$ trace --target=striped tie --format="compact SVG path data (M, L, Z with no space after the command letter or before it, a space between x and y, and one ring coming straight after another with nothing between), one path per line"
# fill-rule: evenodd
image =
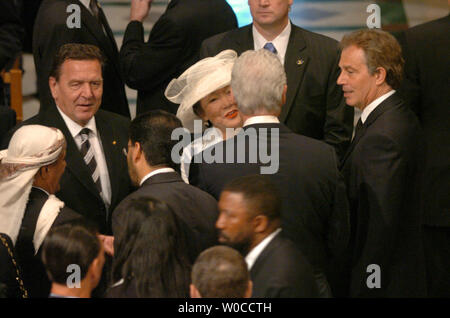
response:
M92 148L89 141L89 137L90 129L86 128L83 128L80 133L81 138L82 142L80 150L81 154L83 157L86 164L91 172L92 178L100 194L102 193L102 189L101 184L99 169L96 162L93 149Z

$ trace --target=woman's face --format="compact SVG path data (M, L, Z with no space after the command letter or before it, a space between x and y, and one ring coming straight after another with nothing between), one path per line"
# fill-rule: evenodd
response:
M225 132L226 128L238 128L242 126L242 120L234 98L231 92L231 88L229 85L211 93L200 100L200 105L202 109L200 116L205 121L209 120L213 126L219 129L223 132Z

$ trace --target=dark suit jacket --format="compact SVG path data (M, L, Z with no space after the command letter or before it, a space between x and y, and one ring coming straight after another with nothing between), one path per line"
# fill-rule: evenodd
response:
M112 218L113 233L115 234L120 230L121 220L126 211L122 210L125 203L132 199L150 196L154 198L165 202L181 220L181 223L185 225L188 239L189 256L193 262L201 251L217 244L217 235L215 229L215 224L218 214L218 209L216 200L208 194L184 182L181 178L178 173L173 172L171 173L163 173L155 175L146 180L140 188L131 194L114 210Z
M60 182L60 191L55 195L69 207L97 224L101 233L110 233L110 212L114 210L120 201L130 193L131 188L126 159L123 153L123 148L127 150L129 119L100 109L95 115L96 125L100 138L106 160L111 186L111 204L108 213L104 203L94 183L89 169L85 163L77 146L72 136L58 110L54 106L24 122L9 133L3 145L6 149L13 132L23 125L37 124L60 129L64 135L67 143L66 161L67 165Z
M138 90L137 109L137 114L154 109L162 109L175 114L179 106L168 101L164 96L164 92L169 82L179 75L198 60L198 51L203 40L211 36L237 27L237 21L233 11L225 0L171 0L165 12L158 20L152 28L148 41L144 42L143 28L142 23L135 21L130 22L126 29L120 53L122 69L128 86Z
M400 39L405 59L405 76L401 90L403 97L411 106L418 117L423 129L427 145L426 160L423 198L424 224L434 226L441 226L450 227L450 198L448 194L450 187L450 92L450 80L448 73L450 66L450 39L447 32L450 27L450 15L443 18L414 27L406 31Z
M319 296L318 290L314 276L313 269L301 252L297 248L294 243L285 237L282 232L277 234L269 244L268 244L257 258L250 271L250 275L253 285L252 298L314 298Z
M287 77L287 99L279 117L281 122L285 123L293 132L324 141L335 147L338 157L342 155L348 147L353 129L353 109L346 106L341 89L336 83L339 73L338 64L340 55L336 41L325 36L307 31L292 24L291 32L285 58L284 66ZM252 30L252 24L238 29L220 34L204 41L200 53L201 58L214 55L225 49L234 49L239 55L245 51L254 49Z
M38 219L43 206L48 198L48 194L37 188L32 188L27 205L15 247L18 261L23 271L23 278L24 284L29 293L29 297L36 298L45 298L49 295L51 287L51 283L46 273L45 268L42 262L41 255L42 250L40 247L35 255L35 249L33 243L33 239ZM64 206L60 211L52 226L53 227L81 219L81 215Z
M322 142L303 136L295 134L282 124L256 124L247 126L235 137L205 150L200 156L206 153L219 153L220 148L224 148L222 160L226 162L227 151L226 147L234 147L234 158L236 162L238 153L244 151L246 159L245 163L195 163L199 158L194 157L190 167L190 183L199 187L218 199L225 184L233 179L243 175L260 174L260 166L269 166L258 159L254 163L250 163L249 153L256 155L256 148L250 152L250 142L254 145L260 143L279 153L279 170L274 174L267 174L279 189L283 203L282 212L282 227L286 236L293 240L317 271L326 274L332 258L342 252L347 246L349 231L349 226L348 206L343 179L338 170L338 160L333 148ZM244 133L250 135L249 141L242 143ZM256 134L252 135L251 129L256 129ZM267 128L267 138L263 133Z
M106 34L100 24L79 0L45 0L40 7L36 18L33 35L33 53L38 82L38 90L41 104L40 113L55 105L49 88L48 81L55 56L61 46L68 43L79 43L97 45L107 60L103 70L103 86L102 109L130 117L127 98L124 85L120 71L118 50L111 30L101 8L99 14L105 28ZM76 5L80 8L81 20L81 28L69 28L66 20L73 21L70 17L73 13L66 12L69 5Z
M423 253L420 228L420 211L417 202L420 181L421 157L423 152L421 131L416 117L398 96L394 94L381 103L367 118L362 132L352 143L343 161L342 170L347 183L351 214L352 233L349 248L350 270L350 297L403 297L424 295ZM366 267L371 264L378 264L381 269L381 289L370 289L365 285L369 274Z
M23 292L21 291L18 279L22 279L22 272L17 262L17 255L15 252L14 246L9 236L1 232L0 234L0 298L23 298ZM13 259L17 263L15 264L13 263Z
M14 4L14 0L4 0L0 2L0 71L4 68L8 62L11 62L22 49L22 43L24 35L24 31L17 7ZM0 104L2 104L1 100Z

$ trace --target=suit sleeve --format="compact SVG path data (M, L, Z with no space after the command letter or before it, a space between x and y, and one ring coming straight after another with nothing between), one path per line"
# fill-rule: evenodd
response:
M342 157L349 146L353 130L353 120L354 112L352 107L347 106L343 97L342 88L336 83L340 72L338 66L340 57L340 53L337 51L333 58L334 59L332 68L328 80L326 95L326 117L324 127L324 141L334 147L339 157Z
M384 270L390 267L390 262L393 256L393 250L398 232L398 226L400 221L400 213L405 194L407 170L407 166L397 145L388 137L376 135L367 138L361 149L361 163L358 168L361 178L357 185L358 191L357 196L359 200L357 210L358 215L366 214L368 219L359 221L361 235L365 235L366 240L357 242L355 252L359 256L353 269L351 291L351 296L375 296L380 289L369 289L366 284L368 276L367 267L372 264L380 265L381 275L381 289L388 284L389 278Z
M350 225L349 206L344 178L338 169L338 162L336 154L334 152L332 155L334 159L335 173L334 185L333 204L331 208L331 213L328 224L327 243L329 249L333 257L340 258L347 247L350 235Z
M126 84L133 89L142 90L149 90L158 86L177 73L178 66L185 50L186 42L188 38L184 30L168 18L163 16L154 26L151 32L148 42L144 42L144 32L142 23L137 21L130 22L127 27L120 52L120 61Z

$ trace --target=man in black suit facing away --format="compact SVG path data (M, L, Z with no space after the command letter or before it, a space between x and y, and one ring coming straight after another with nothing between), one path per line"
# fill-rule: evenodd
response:
M450 15L412 28L406 31L399 40L402 47L405 60L405 77L400 91L418 117L423 129L427 146L426 153L426 164L423 168L425 177L422 192L423 214L423 232L426 256L428 296L435 297L450 297L450 200L449 196L450 178L450 96L448 71L450 67L450 38L447 33L450 28Z
M122 116L105 111L99 109L102 98L103 90L102 66L104 57L96 46L81 44L65 44L59 50L48 82L54 99L57 106L53 106L26 121L22 125L37 124L61 129L67 143L66 168L60 182L60 191L56 194L66 205L92 221L98 226L100 233L110 234L110 213L125 196L129 194L131 187L126 165L126 159L122 152L127 144L127 133L130 120Z
M33 35L33 53L38 81L38 90L40 101L40 113L47 111L55 105L48 83L48 79L51 73L56 54L62 45L69 43L91 44L97 46L106 58L103 69L103 87L104 91L101 108L130 118L130 114L124 84L120 70L118 49L112 32L105 15L97 0L44 0L40 7L35 21Z
M314 273L311 266L303 255L290 240L285 237L281 227L281 198L276 187L267 177L259 175L252 175L234 179L226 185L220 197L219 204L220 215L215 225L219 231L219 242L234 247L244 255L249 269L253 287L252 298L310 298L319 296L318 287L314 277Z
M214 35L237 27L237 22L234 12L225 0L173 0L169 2L166 10L152 28L148 41L144 43L143 27L142 23L149 13L152 0L131 0L131 7L130 22L127 27L120 52L120 60L125 80L128 86L138 90L137 109L137 114L150 110L161 109L175 114L179 106L168 101L163 94L170 80L177 77L198 60L198 51L203 40Z
M194 157L190 169L190 183L197 186L218 198L226 183L239 176L253 174L267 174L280 190L283 202L282 215L282 227L288 237L294 241L313 266L321 283L323 295L330 295L326 277L331 265L331 260L340 254L347 246L349 230L348 215L348 203L343 179L338 170L338 158L333 148L323 142L296 134L280 123L277 117L280 113L286 97L286 78L283 67L277 57L267 50L245 52L236 60L232 72L231 87L245 126L234 137L206 149ZM207 164L210 153L216 160Z
M353 128L353 110L345 105L341 91L335 81L338 76L338 66L339 53L337 41L322 35L317 34L298 27L291 23L288 16L293 0L248 0L253 20L253 24L241 28L217 35L204 41L200 53L200 57L214 56L225 49L232 49L240 55L244 51L265 48L276 54L280 59L286 71L288 89L285 103L279 116L280 121L294 132L313 138L322 140L333 146L339 156L343 155L350 141Z
M174 129L183 129L181 122L175 115L162 111L151 111L137 116L132 122L130 128L127 157L129 174L134 185L140 188L124 199L114 211L112 218L113 234L117 235L121 230L121 220L128 211L124 208L129 201L137 198L149 196L164 202L171 208L184 226L189 238L188 247L192 264L201 251L217 243L214 226L218 213L216 200L208 194L184 182L178 172L179 168L172 158L172 149L178 141L170 139Z
M339 65L341 72L337 83L342 86L347 105L359 108L362 112L353 141L342 162L342 171L347 183L350 203L352 231L349 249L349 296L354 297L407 297L424 296L426 291L424 279L424 260L420 227L420 208L417 200L420 182L421 159L423 152L421 145L423 141L419 124L417 118L395 91L400 86L403 62L400 46L392 35L380 30L361 30L345 36L341 43L343 49Z

